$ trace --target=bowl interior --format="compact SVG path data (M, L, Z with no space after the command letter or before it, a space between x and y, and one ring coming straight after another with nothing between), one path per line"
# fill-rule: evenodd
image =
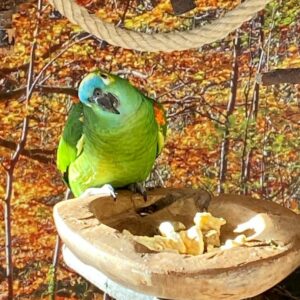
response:
M188 228L194 225L193 219L198 210L193 196L185 197L175 196L171 194L165 195L156 195L145 203L139 196L135 195L128 201L130 197L118 198L116 203L109 199L96 199L90 203L90 210L97 219L102 223L121 232L126 229L135 235L151 236L159 234L158 229L159 225L164 221L178 221L184 224ZM214 198L211 202L209 209L213 216L225 218L226 224L221 227L221 242L234 238L240 233L233 231L239 227L242 233L248 237L251 236L257 240L265 241L277 239L279 235L273 232L275 228L272 220L266 212L259 212L246 205L244 201L234 201L235 199L224 201Z

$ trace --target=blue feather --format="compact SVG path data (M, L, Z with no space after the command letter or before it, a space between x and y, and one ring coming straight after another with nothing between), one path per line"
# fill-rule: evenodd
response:
M94 93L95 88L103 89L105 85L102 79L99 75L95 73L91 73L83 79L79 87L78 93L80 101L84 104L88 106L90 106L89 103L89 98L93 96L93 91Z

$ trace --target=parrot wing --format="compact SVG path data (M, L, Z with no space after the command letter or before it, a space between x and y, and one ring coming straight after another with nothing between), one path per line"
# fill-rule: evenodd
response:
M61 137L59 143L57 153L57 167L64 175L64 180L68 183L67 173L69 165L78 157L82 150L83 136L83 124L82 120L83 114L83 107L82 103L77 103L72 106Z
M164 109L162 105L158 102L152 99L147 97L148 101L149 99L153 105L154 110L154 114L156 122L158 126L158 138L157 155L158 157L161 152L164 146L166 137L167 129L167 123L166 114Z

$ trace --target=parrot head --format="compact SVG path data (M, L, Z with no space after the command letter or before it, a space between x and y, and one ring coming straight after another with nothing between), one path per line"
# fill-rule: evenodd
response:
M84 77L79 87L79 98L82 103L89 107L111 113L116 114L120 114L117 108L120 104L118 99L113 93L109 91L109 86L113 84L114 80L111 75L99 72L93 72Z
M99 71L95 71L85 76L79 86L79 98L82 103L91 109L92 109L95 114L100 117L103 122L106 121L111 124L119 123L123 120L137 112L144 98L141 97L141 93L126 80L115 75L106 73Z

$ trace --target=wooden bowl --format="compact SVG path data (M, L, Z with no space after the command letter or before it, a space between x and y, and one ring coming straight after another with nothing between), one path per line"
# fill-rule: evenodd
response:
M95 197L73 199L59 203L54 207L54 218L58 232L66 246L83 262L99 270L112 280L135 291L168 299L202 300L209 299L241 299L257 295L272 287L300 266L300 216L274 203L242 196L230 195L216 197L212 199L209 210L214 216L226 218L227 223L222 229L221 236L223 241L234 236L233 231L238 225L249 228L246 233L257 240L256 247L240 247L212 252L197 256L185 255L169 252L154 252L133 241L131 237L121 233L126 228L134 234L151 236L156 233L157 225L166 220L179 220L189 227L197 210L195 200L199 195L192 189L158 189L149 192L147 203L139 196L128 191L120 191L116 203L109 197L99 198ZM144 217L140 215L151 210L157 211Z

